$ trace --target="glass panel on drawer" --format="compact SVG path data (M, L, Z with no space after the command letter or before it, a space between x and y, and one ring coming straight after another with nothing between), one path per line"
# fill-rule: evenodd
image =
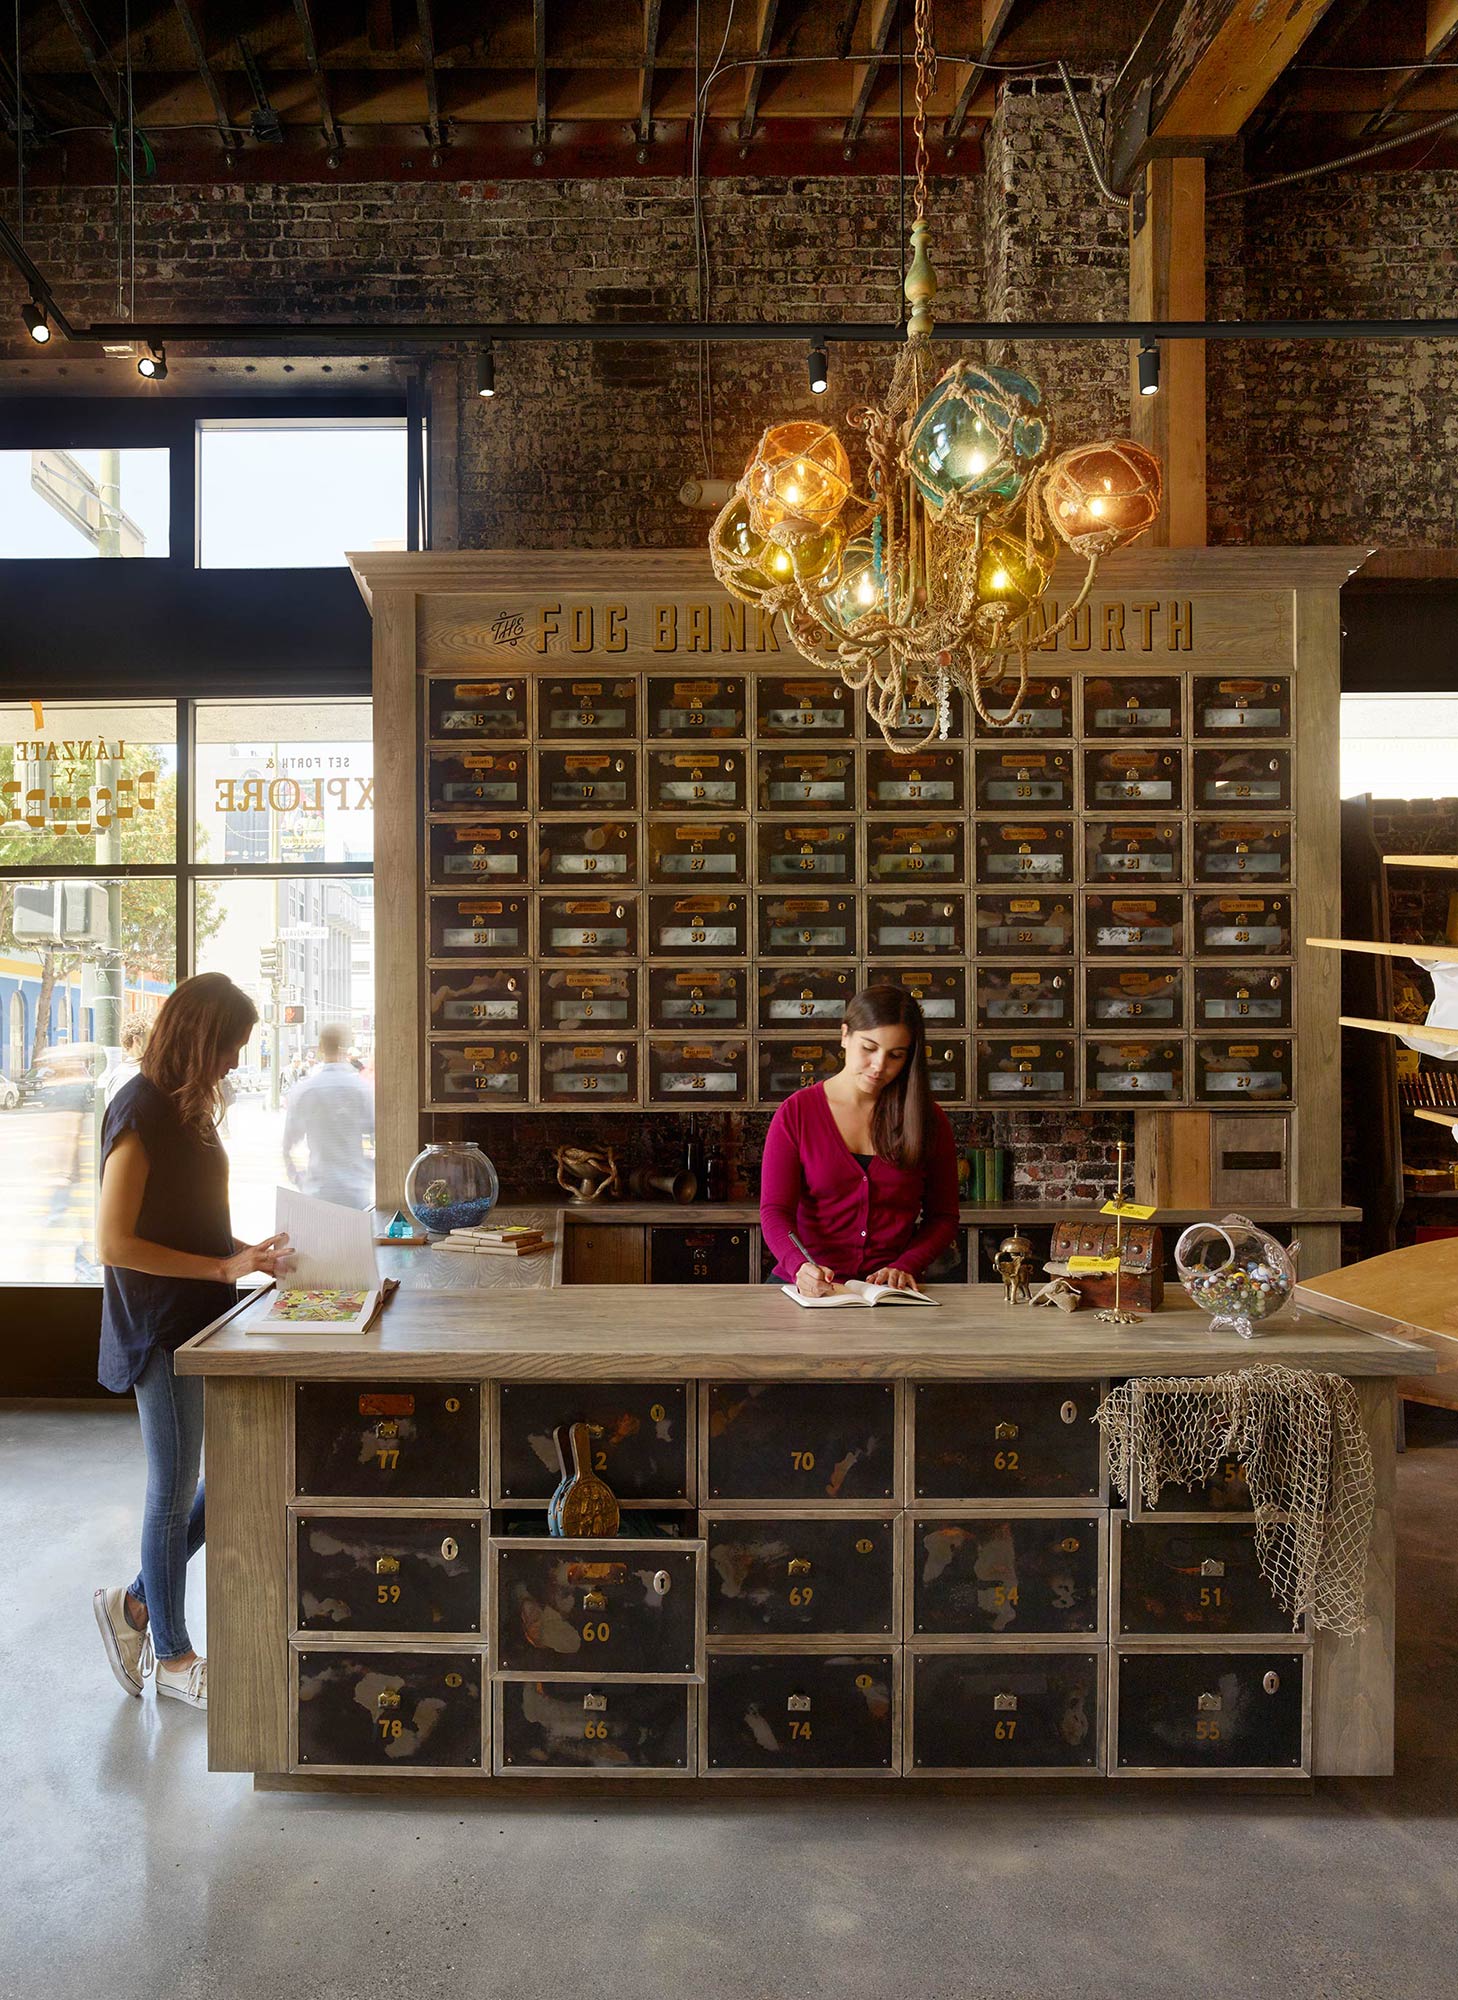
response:
M962 956L966 950L966 903L962 895L905 897L876 894L867 897L867 952L879 956L915 951L932 956Z
M468 1633L481 1628L480 1517L363 1517L355 1515L312 1515L295 1519L299 1627L310 1630Z
M749 1043L737 1040L653 1039L648 1044L649 1103L713 1107L746 1102L748 1094Z
M762 956L842 957L856 953L857 945L856 904L847 896L774 896L761 894L757 899L758 949Z
M715 885L747 882L747 829L743 822L688 819L675 821L652 821L648 828L648 879L652 883L706 882Z
M960 1038L948 1039L935 1033L929 1033L926 1043L926 1056L929 1086L933 1096L943 1103L964 1103L968 1095L968 1055L966 1041Z
M880 884L935 887L944 884L961 884L965 879L966 862L963 825L940 820L894 823L872 823L867 830L867 879Z
M653 737L682 738L736 738L746 734L746 685L743 677L688 677L677 675L650 675L647 680L646 734Z
M747 1227L670 1225L666 1224L648 1227L649 1282L657 1284L734 1284L750 1282L750 1235Z
M1289 821L1228 821L1196 819L1193 823L1193 876L1194 880L1224 883L1231 881L1281 882L1290 881L1293 827Z
M1156 1026L1161 1032L1181 1026L1183 1011L1183 972L1176 968L1157 967L1093 966L1086 969L1086 1022L1089 1027Z
M1284 895L1232 895L1228 896L1197 896L1194 901L1193 948L1198 956L1237 956L1244 954L1287 956L1292 948L1291 899Z
M1029 1499L1097 1498L1100 1490L1100 1441L1092 1419L1100 1400L1099 1384L1093 1380L1043 1383L1013 1382L922 1384L914 1389L916 1499Z
M610 889L634 885L638 875L638 829L633 821L577 821L538 823L539 878L542 883L604 882Z
M911 965L893 963L868 966L866 984L887 983L902 986L918 1001L929 1030L935 1032L964 1028L967 1024L967 976L964 968L951 966Z
M295 1385L295 1473L297 1495L355 1497L385 1500L475 1497L480 1491L480 1402L478 1386L458 1383L370 1384L303 1380Z
M986 1649L982 1651L917 1653L908 1659L912 1675L912 1769L920 1771L968 1771L1014 1769L1098 1769L1101 1762L1100 1655L1086 1652L1021 1652Z
M1093 820L1085 821L1085 878L1089 883L1130 881L1163 884L1177 883L1183 879L1183 836L1181 823L1161 820Z
M649 953L658 956L747 956L749 948L748 927L748 899L745 895L681 894L660 893L649 896Z
M556 1540L546 1547L522 1541L492 1544L496 1594L496 1668L504 1672L548 1672L588 1675L652 1673L691 1674L696 1670L696 1589L698 1550L659 1542L644 1550L620 1537L595 1540Z
M538 736L545 740L589 740L613 737L632 737L638 734L637 683L630 677L565 676L544 678L537 683Z
M475 959L501 959L525 954L529 949L528 903L526 897L436 896L429 897L430 956L434 957L460 956Z
M780 1518L709 1518L705 1524L708 1595L707 1631L712 1635L872 1634L892 1631L895 1521L883 1518Z
M976 1095L979 1100L1003 1104L1018 1102L1076 1102L1079 1094L1074 1042L1067 1040L984 1039L976 1042Z
M1172 748L1123 746L1090 750L1085 753L1084 805L1086 810L1115 806L1171 810L1182 805L1182 751Z
M651 751L648 758L648 807L653 811L676 810L715 813L744 810L746 802L746 757L744 751Z
M895 1660L890 1653L860 1655L711 1655L707 1664L707 1768L711 1770L891 1770L896 1754Z
M708 1495L715 1499L793 1499L805 1502L891 1498L896 1477L895 1400L891 1384L869 1383L713 1384L707 1391L708 1457Z
M655 1028L723 1031L748 1026L750 976L747 969L694 967L687 969L658 966L649 970L649 1026Z
M1291 1633L1292 1616L1278 1605L1257 1561L1254 1525L1120 1520L1115 1526L1120 1538L1118 1624L1120 1633L1167 1636Z
M499 1391L498 1477L503 1500L550 1500L562 1476L553 1435L557 1427L580 1421L590 1426L593 1467L620 1500L670 1500L687 1498L688 1391L682 1383L634 1383L504 1382Z
M634 967L574 967L570 969L538 971L538 1022L543 1031L560 1032L576 1030L630 1032L638 1027L638 972Z
M1090 676L1083 681L1083 725L1085 736L1178 737L1182 731L1181 684L1178 676Z
M429 827L429 878L432 883L451 887L463 878L516 885L527 879L529 846L526 836L526 822L502 822L494 823L433 822Z
M1275 739L1291 734L1291 689L1289 677L1260 678L1199 676L1194 679L1193 732L1196 738L1243 736Z
M439 739L516 740L526 737L528 726L527 683L521 679L487 677L458 679L432 678L428 684L428 726L430 737Z
M489 969L437 969L428 974L430 1027L459 1032L464 1029L487 1027L500 1030L521 1030L529 1027L529 977L524 967Z
M919 1281L922 1285L965 1284L969 1282L969 1256L971 1231L959 1227L951 1243L926 1265Z
M1297 1771L1303 1768L1303 1679L1306 1657L1294 1652L1120 1652L1116 1654L1118 1682L1115 1769L1221 1769Z
M543 1041L540 1045L540 1099L545 1103L587 1103L607 1107L636 1104L638 1094L638 1046L635 1041Z
M959 749L925 748L905 755L880 746L867 749L866 810L874 814L912 810L963 810L965 802L964 753Z
M1055 895L980 894L975 898L977 956L1038 957L1057 957L1072 953L1076 947L1074 903L1067 897Z
M980 964L975 972L977 1021L980 1026L1004 1028L1034 1021L1041 1026L1066 1027L1073 1025L1075 986L1072 966L1062 965L1023 969L993 964Z
M1233 967L1205 965L1194 970L1194 1027L1211 1029L1284 1028L1291 1025L1292 974L1290 968L1254 965Z
M1071 882L1073 875L1072 823L1050 820L1009 822L981 820L976 823L976 881L996 886L1014 882Z
M499 1683L501 1725L495 1767L504 1773L536 1769L596 1769L610 1774L624 1770L681 1770L689 1768L689 1690L680 1684L610 1682L597 1687L578 1681L539 1680Z
M853 811L857 805L854 752L850 750L806 750L761 750L756 753L756 801L760 812L803 811L807 806L822 811Z
M1086 1098L1093 1102L1120 1102L1130 1098L1159 1102L1180 1102L1184 1094L1184 1045L1181 1040L1111 1041L1090 1040L1085 1046Z
M1085 949L1093 956L1134 957L1156 955L1180 956L1184 947L1184 898L1178 894L1131 897L1105 893L1090 893L1084 899Z
M776 1104L795 1091L834 1075L841 1068L841 1044L837 1041L795 1037L761 1037L756 1044L757 1097L761 1104Z
M1232 808L1239 810L1288 810L1291 803L1290 751L1249 747L1197 749L1194 753L1194 779L1193 802L1196 807Z
M758 1024L764 1028L816 1027L824 1030L839 1029L845 1007L859 989L855 970L813 966L795 970L762 969L758 975Z
M475 1768L481 1765L483 1740L482 1661L480 1653L330 1650L298 1652L298 1763L364 1769Z
M808 678L772 676L758 676L755 681L756 734L761 737L847 738L855 735L856 697L844 686L824 674Z
M916 692L901 704L888 724L896 741L915 738L939 729L943 718L934 691ZM958 738L963 732L963 705L961 696L954 691L949 691L946 698L946 728L943 734L946 738Z
M594 957L635 957L638 952L639 916L637 898L544 896L539 903L539 953L544 958Z
M975 799L981 810L1026 810L1031 807L1057 811L1073 809L1073 752L1031 742L1023 742L1008 748L980 748L975 751Z
M491 1108L527 1102L529 1095L529 1045L526 1041L494 1040L490 1041L434 1042L430 1045L431 1103L453 1105L479 1103Z
M430 811L447 811L488 807L500 811L527 812L529 804L527 757L526 751L434 751L427 753L427 800Z
M976 717L973 731L977 736L1006 742L1012 734L1046 737L1070 737L1073 729L1073 689L1069 677L1052 677L1029 679L1021 708L1011 723L1002 728ZM1018 677L1010 675L984 690L984 705L996 717L1008 716L1018 693Z
M638 803L638 777L637 752L629 749L593 751L589 750L538 750L537 795L539 810L556 811L577 808L587 812L636 810Z
M1252 1512L1252 1502L1243 1465L1236 1456L1221 1457L1214 1473L1206 1480L1190 1484L1170 1483L1163 1485L1152 1507L1147 1505L1137 1490L1130 1496L1131 1515L1136 1518L1151 1514L1248 1514Z
M783 889L792 886L843 888L856 880L856 827L852 821L814 823L790 820L762 822L757 831L757 880L766 887Z
M1194 1045L1194 1100L1224 1105L1244 1101L1279 1102L1291 1098L1294 1044L1285 1039L1236 1041L1197 1040Z
M1091 1633L1099 1630L1101 1585L1099 1548L1100 1516L1046 1518L1026 1516L907 1517L912 1588L912 1629L915 1634L987 1636Z

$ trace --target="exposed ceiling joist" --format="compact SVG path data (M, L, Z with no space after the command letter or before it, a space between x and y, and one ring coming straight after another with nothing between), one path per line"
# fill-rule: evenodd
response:
M197 13L197 0L175 0L176 11L201 81L210 99L225 153L233 153L241 141L241 134L230 117L211 63L207 54Z
M654 90L662 0L644 0L644 41L637 134L640 146L648 146L652 140L652 121Z
M1449 57L1458 43L1458 0L1427 0L1424 42L1424 62L1433 63ZM1415 90L1429 79L1421 68L1415 68L1390 82L1384 94L1385 102L1365 126L1363 136L1376 136L1405 104Z
M758 0L754 47L757 60L749 71L739 137L746 145L753 135L758 114L759 101L765 74L763 65L770 52L779 9L779 0Z
M344 139L334 114L330 87L320 58L309 0L293 0L294 10L299 27L305 61L314 85L324 139L331 164L336 164L344 149Z
M427 141L433 151L444 147L445 137L440 114L438 73L437 75L432 0L417 0L418 28L420 57L426 92L427 114L425 128Z
M859 73L854 100L843 134L843 144L848 149L853 149L860 136L879 71L879 58L883 56L899 14L900 0L872 0L871 21L871 56Z
M534 76L533 164L544 164L548 133L547 128L547 43L546 0L533 0Z
M88 18L83 17L71 0L57 0L59 10L81 51L84 62L115 123L122 124L123 116L116 69L111 57L102 49L94 38Z
M949 151L954 147L962 135L975 94L985 74L984 66L991 60L1012 12L1016 0L981 0L981 34L976 63L970 66L961 86L954 108L943 129L943 137Z

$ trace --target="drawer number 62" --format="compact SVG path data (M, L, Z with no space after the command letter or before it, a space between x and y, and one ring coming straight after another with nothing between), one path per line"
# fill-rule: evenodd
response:
M1019 1454L1017 1450L998 1451L994 1458L994 1467L999 1470L1016 1471L1019 1467Z

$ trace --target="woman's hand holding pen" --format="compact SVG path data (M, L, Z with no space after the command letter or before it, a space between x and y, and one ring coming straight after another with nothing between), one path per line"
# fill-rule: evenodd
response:
M820 1297L832 1295L840 1288L830 1269L808 1260L800 1265L795 1278L796 1288L803 1296Z

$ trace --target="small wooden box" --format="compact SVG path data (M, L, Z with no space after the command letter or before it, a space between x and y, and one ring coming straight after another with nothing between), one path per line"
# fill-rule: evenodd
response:
M1120 1306L1134 1311L1153 1312L1162 1305L1164 1293L1163 1231L1155 1224L1135 1223L1123 1226L1118 1286ZM1114 1219L1092 1221L1063 1221L1056 1223L1047 1268L1052 1275L1068 1275L1067 1262L1073 1256L1113 1256L1115 1249L1117 1225ZM1116 1279L1113 1273L1075 1276L1082 1305L1102 1308L1114 1305Z

